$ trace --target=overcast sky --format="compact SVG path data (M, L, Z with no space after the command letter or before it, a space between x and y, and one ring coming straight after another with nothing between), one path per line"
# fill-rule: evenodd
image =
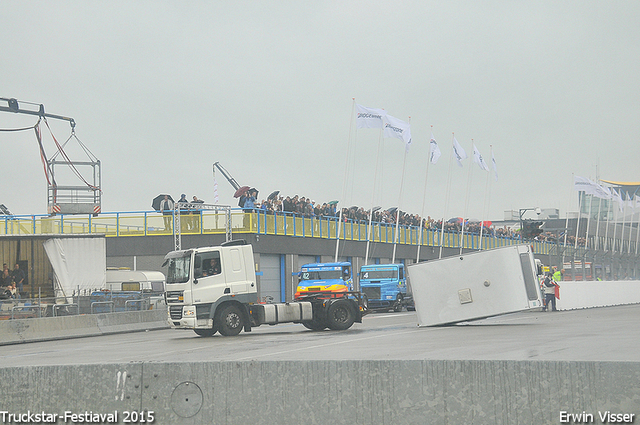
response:
M431 130L443 153L438 163L429 167L425 214L501 219L505 210L537 207L576 211L578 197L572 189L572 175L620 181L638 181L640 117L640 1L313 1L0 1L1 52L0 97L45 104L47 112L74 117L77 136L102 163L103 211L149 211L152 198L161 193L196 195L208 202L214 202L213 162L219 161L241 185L256 186L262 198L277 189L283 194L307 196L318 202L338 200L344 205L395 207L420 214ZM0 201L16 214L46 214L46 183L34 132L0 133L0 175L3 183ZM370 129L351 130L353 99L360 105L384 109L392 116L410 122L413 142L406 158L402 198L403 142L386 138L378 156L379 131ZM450 163L452 133L471 157L472 140L488 161L492 144L500 176L497 183L468 158L462 169ZM36 118L0 112L0 129L35 124ZM218 172L219 203L236 205L231 185ZM67 122L48 120L60 143L68 139L71 129ZM72 160L86 160L71 140L68 147ZM56 152L51 136L45 132L45 148L49 157ZM450 201L445 211L449 171L451 175Z

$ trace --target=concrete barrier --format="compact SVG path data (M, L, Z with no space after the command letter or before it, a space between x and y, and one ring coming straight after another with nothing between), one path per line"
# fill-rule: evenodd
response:
M121 312L117 313L53 317L26 319L4 320L0 322L0 345L39 341L102 335L106 334L168 328L167 319L167 313L165 309L156 310Z
M5 415L30 412L62 414L66 411L76 413L111 414L118 412L118 424L133 411L152 412L156 424L368 424L546 424L561 423L561 413L593 415L593 421L571 421L571 423L602 423L598 418L599 412L640 415L640 362L483 361L429 360L396 361L315 361L148 363L0 368L1 405Z
M640 303L640 281L636 280L624 280L622 281L565 281L559 282L560 286L560 298L557 302L557 309L564 310L609 306Z

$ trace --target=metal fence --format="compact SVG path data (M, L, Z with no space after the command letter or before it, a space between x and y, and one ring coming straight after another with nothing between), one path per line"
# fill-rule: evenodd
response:
M162 294L138 292L128 292L94 291L90 293L78 294L68 297L61 297L10 299L0 299L0 320L69 316L73 315L115 313L126 311L139 311L162 308L166 305Z

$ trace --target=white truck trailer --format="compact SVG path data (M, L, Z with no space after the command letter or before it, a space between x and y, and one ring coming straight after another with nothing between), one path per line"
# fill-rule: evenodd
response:
M165 257L165 264L168 268L165 297L168 308L168 320L171 327L177 329L190 329L200 336L211 336L218 332L226 336L238 335L242 330L249 332L251 328L265 324L271 325L288 322L300 323L309 329L320 330L327 328L334 330L342 330L350 328L354 322L361 322L364 310L360 294L356 292L328 293L309 293L294 302L286 303L258 304L256 276L252 247L243 240L233 240L218 246L175 251L168 253Z
M531 247L527 245L517 245L413 264L407 267L418 318L419 326L429 326L449 324L538 308L542 306L539 284L536 276L537 270Z

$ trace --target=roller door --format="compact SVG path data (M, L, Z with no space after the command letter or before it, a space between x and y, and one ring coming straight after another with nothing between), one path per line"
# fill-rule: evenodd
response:
M262 274L260 278L259 297L263 300L267 297L272 297L274 302L280 302L284 301L281 296L281 270L280 255L274 255L260 254L260 270Z
M314 263L318 262L316 261L316 256L307 256L299 255L298 258L298 266L296 270L294 271L296 272L300 271L301 266L305 264Z

